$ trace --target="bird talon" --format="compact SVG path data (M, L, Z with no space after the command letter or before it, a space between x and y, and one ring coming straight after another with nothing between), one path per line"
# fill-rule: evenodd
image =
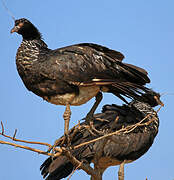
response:
M96 118L95 119L95 120L103 122L108 122L110 121L106 119Z
M86 123L88 124L94 120L93 114L92 116L90 112L89 115L88 113L85 119Z
M64 134L64 136L62 142L60 143L60 147L67 146L65 147L70 147L71 143L70 138L68 134Z
M92 133L92 130L90 126L91 125L83 125L83 126L86 130L90 132L91 135L96 136L96 133L95 135L93 131Z
M98 130L94 127L94 125L92 121L91 121L87 124L89 125L84 125L83 127L89 131L91 135L95 136L100 135L102 134L103 136L103 132Z
M93 122L91 120L90 125L90 129L92 129L96 134L103 135L103 132L99 130L97 130L94 126Z

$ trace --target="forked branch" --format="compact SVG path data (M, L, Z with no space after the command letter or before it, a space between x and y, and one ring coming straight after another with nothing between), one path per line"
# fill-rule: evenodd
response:
M5 133L5 129L3 124L1 120L1 126L2 130L0 134L1 135L14 141L25 143L31 144L44 145L45 146L52 147L52 145L44 142L37 142L24 140L18 139L16 138L17 130L16 128L13 136L6 135Z
M48 156L57 157L61 155L63 155L67 157L75 167L78 167L75 169L81 169L85 171L86 173L90 175L92 180L101 180L102 178L102 174L100 177L100 170L97 170L95 164L93 169L89 164L81 162L74 157L71 152L72 148L77 149L81 147L100 140L103 140L103 144L102 142L100 147L101 151L98 156L96 156L94 164L98 162L96 161L101 157L97 157L101 154L102 154L102 150L108 138L108 137L122 133L127 134L133 131L138 127L146 126L156 120L156 115L154 112L149 114L136 124L124 127L121 128L121 129L114 132L109 133L94 139L87 142L82 143L71 148L72 147L66 148L64 147L60 148L56 147L54 148L55 152L45 151L27 146L21 145L15 143L4 141L0 141L0 144L5 144L16 147L24 149ZM16 137L17 131L16 129L13 135L13 136L6 135L5 133L5 129L3 123L1 122L1 129L0 135L13 141L30 144L34 144L38 145L47 146L50 150L53 146L52 145L47 143L34 141L29 141L18 139ZM79 124L73 128L70 132L71 132L73 136L82 128L84 127ZM115 123L117 123L119 117L117 116L115 120ZM151 119L149 121L145 121L146 119L150 117L151 115ZM158 113L162 106L155 112ZM57 141L61 142L62 138L61 138Z

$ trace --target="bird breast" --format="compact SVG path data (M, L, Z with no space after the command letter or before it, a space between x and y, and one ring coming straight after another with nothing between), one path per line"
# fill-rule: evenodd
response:
M69 104L74 106L78 106L84 104L90 100L92 98L97 95L97 94L100 90L100 87L98 86L91 86L85 87L81 86L80 88L79 86L79 92L78 94L72 93L67 93L62 95L58 94L60 95L55 95L48 98L49 97L44 97L44 99L53 104L60 105L64 105Z

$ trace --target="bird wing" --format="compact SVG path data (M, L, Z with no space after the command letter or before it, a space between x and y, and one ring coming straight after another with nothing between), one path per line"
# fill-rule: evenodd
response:
M52 86L46 89L54 89L53 92L62 93L73 92L75 87L84 86L110 86L111 92L118 96L120 92L124 96L135 98L135 93L137 89L145 90L143 85L150 82L147 73L144 69L132 65L126 64L121 62L124 56L120 53L116 51L111 50L102 46L94 44L90 44L84 43L53 50L49 52L46 58L43 62L39 64L38 69L40 69L40 73L47 80L52 81L45 84L47 85Z
M116 165L113 160L121 161L128 160L132 161L137 159L143 155L149 149L153 142L153 141L157 134L158 130L158 125L159 121L158 117L153 108L145 103L137 102L133 102L128 105L119 106L117 105L104 105L102 113L100 113L95 115L96 120L94 120L94 127L98 130L105 132L105 134L115 132L123 128L132 129L128 134L123 131L117 134L111 136L105 144L103 149L102 156L109 159L102 161L102 157L98 162L98 166L105 167ZM48 176L48 179L54 180L64 178L68 176L75 168L65 156L62 155L54 158L50 157L40 166L41 173L44 177ZM88 144L72 150L72 155L76 157L80 161L88 162L91 163L98 151L97 147L101 147L103 140L98 140L98 141ZM94 135L90 133L86 127L82 125L86 125L85 122L80 124L80 129L76 131L72 128L69 132L71 138L72 135L71 143L73 147L80 144L84 143L102 136L100 135ZM147 117L144 122L151 122L151 123L141 127L133 128L136 124L144 119L144 117ZM150 112L154 116L147 116ZM116 121L116 117L120 118ZM153 123L152 119L156 119ZM61 144L61 139L59 143Z
M54 79L63 79L72 83L80 82L82 86L83 85L96 82L106 83L110 83L116 80L122 80L120 81L127 80L132 81L141 84L145 84L151 81L149 79L147 76L147 72L141 68L132 65L126 64L121 62L124 56L118 52L99 45L94 44L84 43L66 47L51 51L47 57L47 60L43 64L41 73L47 74L47 77Z
M82 44L78 44L75 46L88 47L92 48L101 53L104 55L105 55L111 58L112 60L121 61L124 59L124 55L122 53L115 50L110 49L104 46L98 45L99 44L89 43L80 43Z

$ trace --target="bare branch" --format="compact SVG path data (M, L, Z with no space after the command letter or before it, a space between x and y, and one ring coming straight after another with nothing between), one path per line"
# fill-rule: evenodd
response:
M116 131L102 136L98 138L91 140L87 142L82 143L73 147L73 149L77 149L85 145L87 145L91 143L93 143L97 141L102 140L104 138L110 137L110 136L122 133L129 133L133 131L135 129L140 126L144 126L148 125L154 121L156 117L155 117L151 120L145 123L141 123L144 121L150 116L154 114L152 113L149 114L139 122L134 125L131 125ZM117 122L117 119L116 120Z
M82 161L72 172L67 179L67 180L71 180L70 179L72 176L77 170L78 169L79 169L82 164Z
M5 141L0 141L0 144L4 144L12 146L19 148L25 149L31 151L41 154L49 156L56 157L61 156L59 155L64 154L71 162L74 166L84 170L86 173L90 175L95 177L96 175L93 169L93 168L90 167L90 165L84 164L76 159L77 158L73 157L69 150L68 150L65 148L56 148L56 151L58 152L54 153L46 152L39 149L29 147L29 146L20 145L18 144ZM16 141L26 143L34 144L45 145L47 146L47 143L43 143L37 142L28 141L17 139L15 138L17 130L15 130L13 137L9 136L4 134L4 127L2 122L1 121L2 131L0 134L1 135L14 141Z
M0 141L0 144L5 144L16 147L24 149L48 156L57 157L63 154L67 157L76 168L72 173L69 178L70 179L72 175L77 169L81 169L91 176L91 179L96 180L100 180L102 177L102 170L98 169L97 165L97 161L100 157L104 146L108 139L108 137L118 134L123 133L127 134L131 132L137 128L138 127L146 126L153 122L156 118L155 116L160 110L162 106L162 104L159 109L155 112L149 114L136 124L124 127L114 132L106 134L87 142L85 142L68 149L64 147L60 148L56 147L53 149L57 152L50 153L50 151L48 151L46 152L39 149L33 148L26 146L13 143L4 141ZM103 139L103 143L101 143L99 156L96 156L94 163L94 168L92 168L89 164L85 163L82 162L77 159L71 154L71 150L77 149L83 146L92 143ZM5 129L3 123L1 122L1 129L0 135L11 140L24 143L41 145L48 146L50 150L51 150L53 146L50 144L41 142L29 141L18 139L16 139L17 129L15 131L13 136L6 135L5 133ZM74 128L69 131L72 132L72 138L75 136L76 132L80 131L80 129L87 128L85 124L81 126L79 122ZM63 137L59 139L58 139L55 144L54 146L57 144L57 145L62 141ZM150 120L146 122L144 122L148 117L152 116ZM119 118L118 115L115 120L115 123L117 123Z
M70 160L72 164L76 166L76 167L79 166L79 168L83 170L88 174L92 176L98 178L96 177L97 175L92 167L89 166L91 165L84 163L83 163L78 160L73 156L72 155L69 150L68 150L65 148L61 148L62 150L62 154L63 154Z
M152 113L150 113L139 122L134 125L128 126L126 127L111 133L104 135L100 137L84 143L74 146L73 149L77 149L85 145L87 145L94 142L101 140L101 139L109 137L113 135L119 134L123 132L125 133L129 133L139 126L143 126L148 125L154 121L155 119L155 117L151 120L145 123L141 123L144 121L150 116L154 114ZM4 141L0 141L1 144L6 144L21 148L30 150L36 152L50 156L59 157L62 152L61 148L56 148L54 149L58 152L54 154L52 153L50 153L36 149L28 147L29 146L24 146L8 142ZM29 141L17 139L15 138L17 131L16 129L13 137L6 135L5 134L4 126L1 120L1 124L2 130L0 134L1 135L5 137L13 140L14 141L22 142L24 143L35 144L48 146L50 148L53 146L49 144L48 143L38 142ZM157 113L161 109L162 105L161 105L159 109L155 112ZM118 120L118 118L116 118L116 123ZM79 125L78 123L77 127L78 129L78 125Z
M4 127L2 121L1 121L2 133L1 133L3 136L4 132Z
M52 156L55 154L49 153L48 153L44 151L37 149L26 146L20 145L13 143L5 141L0 141L0 144L5 144L19 148L25 149L31 151L36 152L40 154L49 155L47 156Z
M52 145L47 143L41 142L29 141L18 139L16 139L16 136L17 130L16 128L13 136L13 137L10 136L5 134L5 131L4 126L1 120L1 124L2 130L0 134L1 135L5 137L14 141L25 143L32 144L44 145L45 146L52 147Z
M15 139L17 131L17 130L16 128L13 136L13 141Z

